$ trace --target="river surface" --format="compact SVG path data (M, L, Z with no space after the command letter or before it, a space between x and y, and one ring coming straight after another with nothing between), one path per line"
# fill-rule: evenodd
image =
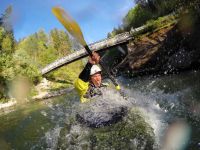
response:
M69 93L65 96L58 97L53 99L17 105L15 109L9 113L1 114L0 119L0 150L15 149L17 150L38 149L109 149L166 149L173 148L182 150L187 149L196 150L200 149L200 71L191 71L187 72L184 72L178 75L170 75L155 77L140 77L129 79L122 77L118 78L118 80L122 86L125 94L131 105L129 108L135 113L129 113L127 117L114 125L107 127L103 127L95 129L83 125L76 121L74 117L78 110L79 100L75 91ZM116 95L111 92L110 95L117 99ZM116 131L120 128L120 131Z

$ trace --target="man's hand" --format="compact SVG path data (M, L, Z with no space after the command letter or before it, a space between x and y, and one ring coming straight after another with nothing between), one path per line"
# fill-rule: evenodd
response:
M98 64L100 60L100 57L98 53L94 52L92 52L92 56L89 56L89 63L94 64L92 65L97 64Z

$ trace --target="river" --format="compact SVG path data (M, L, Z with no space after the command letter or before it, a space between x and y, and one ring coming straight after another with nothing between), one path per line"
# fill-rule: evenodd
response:
M58 97L53 99L33 102L18 105L14 110L9 113L1 114L0 119L0 149L5 150L14 149L18 150L37 149L111 149L166 149L170 146L180 150L189 149L193 150L200 149L200 91L200 71L188 71L180 74L160 76L154 76L131 78L119 77L118 80L122 86L129 102L131 103L128 114L122 120L117 123L107 127L95 128L91 128L81 124L75 120L75 116L79 104L79 100L75 91L69 93L65 96ZM114 97L113 93L109 94Z

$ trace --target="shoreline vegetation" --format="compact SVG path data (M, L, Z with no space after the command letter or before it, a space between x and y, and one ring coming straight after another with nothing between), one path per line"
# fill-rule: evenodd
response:
M44 30L39 30L38 32L18 41L15 40L11 23L9 21L12 11L12 6L10 5L0 17L0 50L1 54L0 59L0 67L1 65L0 74L0 109L12 106L17 103L14 97L23 97L29 101L35 99L46 98L42 96L53 96L65 93L72 88L73 82L83 67L83 63L81 60L63 67L47 75L43 78L40 73L40 69L52 62L75 51L74 46L66 32L58 29L54 29L47 35ZM158 0L152 1L151 0L147 1L138 0L134 8L131 9L124 18L122 26L113 29L112 33L108 33L108 37L111 37L126 31L134 31L135 28L145 25L144 30L134 35L136 38L147 35L147 33L167 27L176 23L181 16L182 12L196 11L198 9L195 3L199 4L197 0L187 1L188 0L181 1L177 0L173 1L173 7L172 4L172 0L168 0L162 1ZM19 89L23 91L22 93L18 93Z

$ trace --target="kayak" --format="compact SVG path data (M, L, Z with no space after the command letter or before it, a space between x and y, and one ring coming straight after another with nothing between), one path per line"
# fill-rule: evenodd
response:
M97 113L90 110L87 110L80 113L77 113L76 116L77 121L83 124L84 124L89 127L100 128L98 127L108 126L112 124L116 123L121 120L122 120L123 116L125 116L127 113L127 107L120 107L113 109L110 111L105 111L99 112Z
M76 118L79 123L84 124L89 127L97 128L105 126L108 126L119 121L127 114L128 110L128 106L125 102L125 100L117 99L119 100L113 99L105 99L104 97L100 97L88 103L84 103L79 105L78 111L76 114Z

